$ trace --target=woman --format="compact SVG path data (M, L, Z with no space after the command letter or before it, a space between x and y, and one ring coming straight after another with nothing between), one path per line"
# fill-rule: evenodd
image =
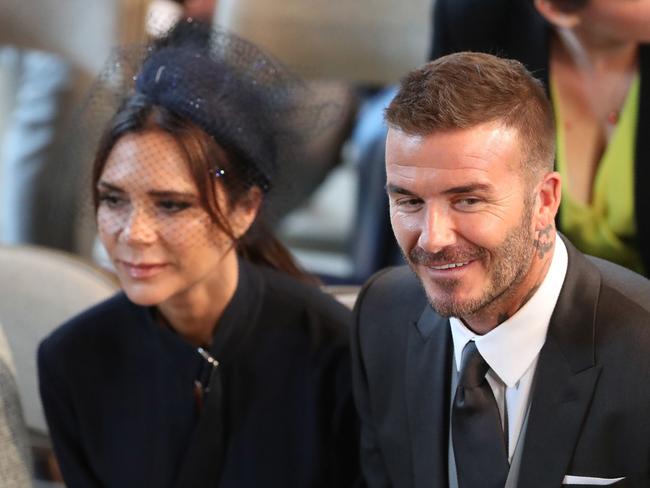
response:
M281 77L281 68L245 42L222 33L212 33L209 47L197 47L195 27L189 25L185 43L182 28L151 50L136 78L136 92L124 101L101 140L93 169L93 193L99 234L119 277L123 292L68 321L43 342L38 353L42 399L63 477L69 486L98 487L284 487L349 486L356 477L357 423L350 391L347 332L350 312L307 283L283 246L264 228L259 210L274 181L274 166L299 155L300 139L289 138L291 122L282 117L297 111L290 83ZM281 145L293 143L289 151Z
M434 18L433 57L460 50L473 50L493 52L520 60L547 85L556 114L557 130L557 169L563 177L562 203L559 214L560 229L581 251L608 259L645 275L650 276L650 201L646 191L650 183L650 140L646 135L650 126L650 2L643 0L492 0L488 2L472 2L465 0L437 0Z

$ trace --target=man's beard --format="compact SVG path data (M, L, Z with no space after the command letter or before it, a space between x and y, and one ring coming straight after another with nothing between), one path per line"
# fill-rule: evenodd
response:
M452 278L444 279L437 279L433 282L440 291L432 297L424 283L428 278L418 275L432 307L437 313L445 317L465 317L473 315L493 305L506 301L508 297L514 295L530 268L535 249L533 232L530 228L532 213L532 206L526 209L518 226L511 230L501 244L493 250L472 245L446 248L436 253L429 253L420 247L416 247L410 251L407 260L417 275L417 265L428 266L446 263L461 263L471 261L483 262L487 273L487 283L481 296L459 300L453 295L457 288L462 284L462 280Z

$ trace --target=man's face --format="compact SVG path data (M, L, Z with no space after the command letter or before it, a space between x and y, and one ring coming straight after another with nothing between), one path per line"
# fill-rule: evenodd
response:
M524 177L521 165L524 157L516 130L494 123L486 123L472 128L438 132L425 136L413 136L394 129L389 130L386 147L387 189L389 197L391 223L398 242L408 262L421 281L431 304L441 315L461 317L473 316L502 305L506 311L521 292L522 284L532 265L535 253L533 211L534 201L533 190Z

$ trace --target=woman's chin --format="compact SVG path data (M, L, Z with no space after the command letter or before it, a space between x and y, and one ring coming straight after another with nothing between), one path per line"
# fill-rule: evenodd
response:
M123 290L131 302L137 305L146 307L159 305L169 297L169 293L165 292L165 290L155 289L154 287L146 286L122 286Z

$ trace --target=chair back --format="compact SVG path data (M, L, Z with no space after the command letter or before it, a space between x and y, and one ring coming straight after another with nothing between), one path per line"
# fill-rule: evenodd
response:
M75 255L34 246L0 246L0 321L3 325L13 356L20 395L28 428L44 434L47 430L39 395L36 362L36 352L39 342L59 325L78 313L115 293L119 287L108 274Z

